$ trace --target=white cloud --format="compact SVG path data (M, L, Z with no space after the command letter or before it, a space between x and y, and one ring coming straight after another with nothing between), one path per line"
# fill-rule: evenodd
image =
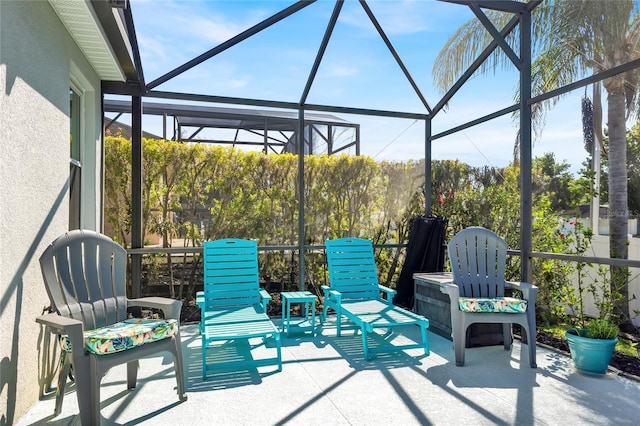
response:
M238 88L245 87L248 83L248 79L232 79L228 81L230 87L234 88Z
M329 64L326 70L327 72L326 76L333 77L338 77L353 76L358 74L358 69L352 66L339 64L334 62Z
M434 1L414 0L404 0L402 1L383 1L367 2L370 8L386 34L390 36L415 34L430 31L447 15L451 15L451 6ZM373 34L377 32L360 4L353 3L351 8L346 3L340 15L340 22L364 30ZM454 4L464 13L468 12L462 7Z
M178 26L175 28L180 31L185 35L193 39L195 43L208 45L211 48L237 35L246 29L247 25L242 23L230 22L223 16L206 17L193 15L178 18Z
M222 93L226 90L230 89L240 89L246 87L254 78L251 74L238 68L235 63L227 61L219 61L215 63L205 63L191 69L162 85L163 90L172 90L187 93L195 93L213 95Z
M260 7L259 3L245 14L238 16L226 16L221 9L229 4L209 1L155 1L135 0L132 7L144 67L145 71L167 72L239 34L267 17L270 13Z
M145 58L155 58L152 60L144 61L142 65L152 64L150 65L155 65L159 62L163 62L169 59L169 56L166 51L166 44L159 38L155 38L144 36L138 36L138 40L139 48L143 57L143 61Z

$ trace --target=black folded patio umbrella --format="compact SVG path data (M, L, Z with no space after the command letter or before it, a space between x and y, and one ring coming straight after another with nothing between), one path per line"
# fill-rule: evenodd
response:
M444 270L445 246L445 239L448 220L438 216L428 216L424 215L415 217L411 221L411 229L404 262L396 287L397 292L393 300L394 304L411 309L414 303L414 289L413 274L417 272L440 272Z

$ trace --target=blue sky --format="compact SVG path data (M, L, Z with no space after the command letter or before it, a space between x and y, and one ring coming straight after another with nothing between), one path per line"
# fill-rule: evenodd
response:
M157 88L161 90L294 102L299 101L335 2L321 0ZM206 0L132 0L132 8L145 76L148 83L294 3L294 1ZM424 113L424 108L358 2L347 0L307 99L308 103ZM428 102L433 107L441 97L432 82L431 70L434 59L447 40L461 24L474 16L465 6L426 0L372 0L368 3ZM457 159L475 166L505 166L511 161L516 128L511 117L507 116L435 141L433 148L433 159ZM505 70L496 76L474 76L452 100L446 113L440 113L434 120L432 130L436 133L511 105L518 78L516 70ZM344 119L361 124L362 153L380 160L406 160L424 158L424 127L422 123L408 120L336 114ZM582 144L580 101L584 89L580 89L559 103L548 116L543 136L534 144L534 156L554 151L557 161L568 161L575 172L586 157ZM160 120L144 117L143 129L162 134Z

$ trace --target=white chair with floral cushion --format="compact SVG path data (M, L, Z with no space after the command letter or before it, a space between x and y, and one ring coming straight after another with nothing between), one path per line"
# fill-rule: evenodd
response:
M448 244L448 253L454 282L444 285L451 301L451 311L452 333L456 364L463 367L465 360L466 329L473 323L503 323L504 350L510 350L512 343L511 324L519 324L526 335L530 366L536 369L536 329L535 304L538 288L529 283L505 281L507 246L505 241L493 232L481 227L469 227L456 234ZM505 297L505 289L519 290L523 298Z
M103 376L111 367L127 362L127 386L129 390L136 386L138 359L160 352L166 351L172 353L177 383L177 392L181 401L186 399L179 327L181 301L157 297L147 297L133 300L126 297L126 275L127 255L125 249L106 236L90 230L74 230L60 236L46 249L40 258L41 269L53 313L35 318L38 323L48 326L52 332L60 335L61 354L56 395L55 416L60 413L68 374L72 364L82 425L100 425L100 383ZM136 306L159 309L164 312L164 319L150 319L128 318L127 308Z

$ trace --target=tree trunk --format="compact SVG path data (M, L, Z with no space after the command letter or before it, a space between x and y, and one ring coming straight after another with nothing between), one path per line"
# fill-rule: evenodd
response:
M628 210L627 158L625 98L621 85L608 92L609 159L609 234L610 258L628 259L627 235L628 231ZM629 318L628 277L628 268L611 266L611 289L620 293L621 297L616 304L616 314L623 321Z

